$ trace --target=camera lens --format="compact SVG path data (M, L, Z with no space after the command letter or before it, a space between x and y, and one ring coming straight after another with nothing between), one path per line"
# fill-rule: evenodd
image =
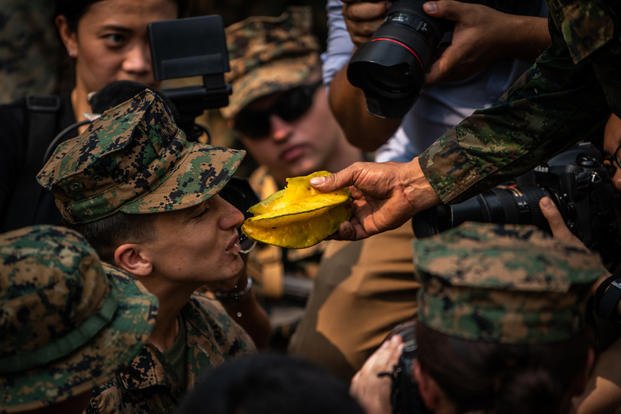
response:
M443 35L451 29L451 23L445 20L433 18L426 15L422 9L423 1L416 0L404 1L393 1L385 21L373 36L371 41L361 46L352 56L348 69L348 78L351 83L363 90L369 111L377 116L390 118L401 117L409 110L418 96L424 82L425 73L431 64Z

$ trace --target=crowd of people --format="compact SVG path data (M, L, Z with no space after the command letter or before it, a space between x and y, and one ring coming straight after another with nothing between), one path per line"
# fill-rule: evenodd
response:
M276 16L252 16L225 27L230 71L224 74L233 91L217 113L238 141L218 147L184 129L177 109L154 76L148 32L149 23L187 17L189 6L185 0L55 0L51 21L32 19L32 28L15 24L35 12L23 5L3 33L36 43L37 33L55 30L72 66L75 81L59 95L33 95L32 87L48 85L62 70L49 35L25 55L17 54L0 75L1 96L13 100L0 105L0 336L0 412L131 413L405 413L614 413L621 409L621 283L618 272L585 245L571 224L579 219L563 206L564 197L538 197L535 206L547 225L467 222L426 238L416 236L410 219L431 207L465 200L533 169L579 141L590 141L601 153L612 191L621 192L621 6L612 1L586 0L474 3L446 0L414 2L421 17L451 21L451 37L427 69L419 97L395 119L373 116L364 92L350 83L347 66L356 50L371 40L397 1L327 0L327 40L324 51L313 32L313 15L308 7L290 6ZM319 192L349 188L352 214L329 239L307 249L289 249L260 244L248 249L240 229L246 211L235 192L262 199L285 186L287 178L323 170L333 173L310 181ZM37 60L47 53L56 69L47 71ZM27 68L30 79L15 81L18 66ZM256 168L246 174L243 159L252 159ZM621 211L619 197L608 208ZM251 196L237 185L246 180Z

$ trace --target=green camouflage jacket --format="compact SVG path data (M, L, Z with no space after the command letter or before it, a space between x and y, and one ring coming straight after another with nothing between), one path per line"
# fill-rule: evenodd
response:
M425 175L440 198L446 203L462 200L526 171L579 140L587 138L601 127L612 112L621 116L621 2L598 0L547 0L549 11L549 28L553 43L536 62L499 100L493 107L477 111L441 137L420 155L420 164Z
M181 311L181 317L185 325L187 346L187 379L182 382L175 378L172 370L168 368L161 352L151 345L145 346L129 365L118 370L114 379L95 390L86 413L169 413L173 411L186 391L181 384L185 382L189 390L203 371L221 364L225 361L236 357L254 352L255 347L252 341L242 328L229 317L219 303L199 294L194 294L191 300Z

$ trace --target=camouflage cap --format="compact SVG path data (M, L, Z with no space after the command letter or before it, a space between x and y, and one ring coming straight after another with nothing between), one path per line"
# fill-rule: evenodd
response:
M15 412L33 409L59 402L82 393L110 378L118 366L131 360L147 340L154 326L158 300L123 272L100 261L96 253L79 233L60 227L43 225L24 228L0 235L0 411Z
M585 250L553 239L534 226L473 223L465 224L430 238L414 240L415 264L422 283L419 293L418 317L420 322L442 333L466 339L516 344L521 343L548 343L569 339L584 327L584 308L590 288L594 281L606 272L597 256Z
M245 106L256 99L274 92L286 90L300 85L313 83L320 79L319 45L312 33L312 13L310 7L289 7L282 15L277 17L255 16L227 27L226 32L231 71L227 75L227 81L232 84L233 92L228 106L221 109L223 116L231 119Z
M233 175L246 152L190 142L174 122L170 110L158 94L146 89L123 103L106 111L82 134L61 144L37 176L39 183L54 193L56 203L64 219L70 223L85 223L95 221L120 211L129 214L142 214L176 210L193 206L217 194Z

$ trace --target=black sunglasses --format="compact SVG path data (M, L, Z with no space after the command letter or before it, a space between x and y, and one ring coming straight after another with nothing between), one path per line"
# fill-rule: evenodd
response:
M313 84L299 86L286 91L280 94L273 105L268 109L260 111L251 110L246 108L240 111L234 118L234 129L249 138L254 139L262 139L269 135L271 128L270 116L275 115L287 122L292 122L300 118L309 110L313 103L314 93L321 84L321 81Z
M611 177L615 174L617 169L621 169L621 159L620 161L621 144L620 143L612 155L607 155L603 157L604 164L608 169L609 174Z

